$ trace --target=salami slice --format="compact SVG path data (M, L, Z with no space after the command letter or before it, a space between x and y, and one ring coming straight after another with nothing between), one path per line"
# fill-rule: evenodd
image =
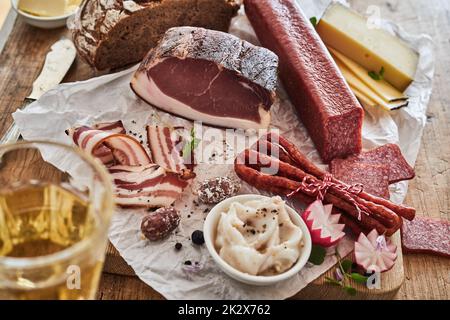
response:
M341 167L350 167L358 163L382 165L387 165L389 168L389 184L395 183L400 181L413 179L415 175L414 169L409 165L403 156L399 147L394 144L388 144L381 146L360 154L348 157L345 159L334 159L330 164L330 171L332 172L337 170Z
M371 194L388 199L390 198L389 189L389 174L390 170L388 166L355 162L348 165L339 165L333 166L333 171L331 172L335 178L344 182L350 185L361 183L364 187L364 191Z
M402 247L404 253L428 253L446 257L450 257L450 221L417 216L413 221L404 220L401 233L402 237Z

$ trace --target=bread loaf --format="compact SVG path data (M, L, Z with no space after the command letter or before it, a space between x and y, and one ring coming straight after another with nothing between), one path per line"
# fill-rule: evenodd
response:
M72 31L73 39L79 54L91 65L100 70L119 68L132 63L139 62L151 48L155 46L159 39L169 28L177 26L194 26L223 31L227 31L231 20L239 8L239 0L136 0L132 1L122 0L85 0L76 14L69 22L69 27Z

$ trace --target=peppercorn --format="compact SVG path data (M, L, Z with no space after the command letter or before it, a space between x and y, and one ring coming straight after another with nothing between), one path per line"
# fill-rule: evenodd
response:
M199 230L197 230L193 232L191 236L192 242L197 245L203 245L205 241L204 242L204 238L203 231Z
M182 246L182 243L179 243L179 242L175 244L175 248L177 251L181 250Z

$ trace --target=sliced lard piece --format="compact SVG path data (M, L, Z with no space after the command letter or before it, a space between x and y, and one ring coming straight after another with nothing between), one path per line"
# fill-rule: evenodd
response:
M147 126L147 139L149 147L150 148L153 160L155 163L168 169L175 172L180 172L187 168L184 164L183 158L181 157L179 148L177 148L176 143L172 136L173 130L170 129L172 128L153 125L149 125L151 126Z
M94 125L93 128L93 129L111 132L115 133L124 134L126 133L126 131L121 120L114 122L99 123Z
M183 191L188 185L188 181L184 179L182 175L168 170L156 164L150 164L146 166L127 166L121 165L108 168L114 180L115 188L115 200L118 205L125 207L165 207L169 206L177 200L181 195Z
M114 164L114 157L113 152L109 148L104 145L100 145L93 153L94 156L100 159L101 162L107 166ZM121 120L109 123L102 123L96 124L92 127L97 130L106 131L114 133L125 134L126 131Z
M136 166L146 165L152 162L150 157L140 143L135 139L127 135L110 131L97 130L86 126L68 130L68 134L77 146L89 153L97 157L107 166L116 163L125 165Z
M267 128L270 123L270 109L274 101L277 82L278 57L267 49L255 46L230 34L201 28L187 27L170 28L156 47L150 51L135 74L131 82L131 86L135 93L148 103L168 112L188 119L200 121L214 126L246 129L253 128Z

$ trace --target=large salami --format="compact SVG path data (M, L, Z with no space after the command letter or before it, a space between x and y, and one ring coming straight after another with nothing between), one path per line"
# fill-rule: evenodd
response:
M327 162L337 157L344 157L351 154L358 154L361 150L361 132L363 117L363 110L342 76L323 43L310 22L304 15L298 6L291 0L244 0L246 13L262 45L270 49L278 55L280 76L287 91L323 160Z

